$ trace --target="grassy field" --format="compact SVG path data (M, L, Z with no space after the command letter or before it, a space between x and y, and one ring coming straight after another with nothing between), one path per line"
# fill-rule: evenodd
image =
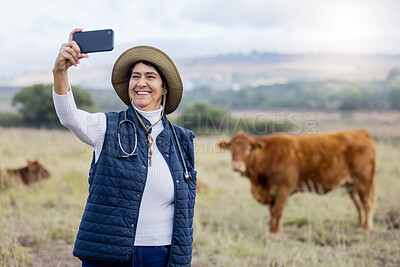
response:
M230 153L219 151L214 144L225 136L203 137L196 138L196 165L198 177L209 186L198 194L195 209L193 266L400 266L400 168L398 163L400 158L400 114L375 114L355 114L343 116L339 114L322 114L318 117L316 128L318 132L348 128L367 128L377 140L378 166L375 178L377 186L377 203L373 232L367 237L358 227L356 209L345 191L340 189L324 196L309 194L296 194L290 198L284 211L283 222L283 236L279 239L271 239L268 233L269 209L257 203L251 196L249 181L230 170ZM0 168L24 166L27 159L40 161L51 171L51 178L28 187L14 181L3 175L3 186L0 193L0 266L50 266L80 266L80 261L72 256L73 244L86 200L88 187L87 178L93 150L82 143L68 131L57 131L18 129L0 129Z

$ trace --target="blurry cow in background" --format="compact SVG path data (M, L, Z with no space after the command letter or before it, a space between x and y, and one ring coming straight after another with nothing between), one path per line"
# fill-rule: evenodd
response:
M269 205L271 215L270 226L270 233L278 237L281 232L280 221L285 204L289 196L295 192L308 191L320 194L325 194L335 188L343 186L347 189L358 211L360 227L369 233L373 226L373 213L375 198L375 190L374 179L376 156L374 141L370 134L364 130L350 131L310 135L291 136L286 134L281 134L252 137L240 131L228 142L222 141L217 145L224 150L230 150L232 154L232 168L250 179L252 194L256 200L263 204Z
M207 183L202 179L198 176L197 179L196 193L205 193L209 191L209 187L208 183Z
M41 164L37 161L38 160L32 162L28 160L27 162L27 166L21 168L11 169L6 169L4 170L8 175L17 177L26 185L28 185L34 182L38 182L39 180L49 178L50 174L48 170Z

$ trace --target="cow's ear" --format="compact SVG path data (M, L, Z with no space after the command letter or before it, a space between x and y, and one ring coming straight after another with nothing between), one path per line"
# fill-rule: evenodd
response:
M222 150L229 150L230 144L228 142L224 141L221 141L217 143L217 146Z
M251 151L253 152L257 152L259 151L263 148L264 144L265 143L259 142L252 142L251 147Z
M27 160L27 163L28 165L32 163L30 160Z

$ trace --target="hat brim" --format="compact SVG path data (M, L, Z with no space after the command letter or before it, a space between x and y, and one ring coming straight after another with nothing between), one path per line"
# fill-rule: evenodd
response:
M154 47L148 46L137 46L127 50L121 54L115 63L112 72L112 84L117 94L124 103L129 106L130 102L128 89L129 85L129 79L128 74L130 68L136 63L142 61L147 61L157 66L164 76L167 82L168 93L166 95L165 113L169 114L176 110L181 100L183 92L183 86L181 78L177 68L169 56L162 51Z

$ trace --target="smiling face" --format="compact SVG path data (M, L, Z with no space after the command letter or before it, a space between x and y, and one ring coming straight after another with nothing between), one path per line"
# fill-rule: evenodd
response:
M163 81L159 72L153 67L146 64L142 62L138 62L140 63L135 64L132 71L129 82L129 95L132 100L137 108L144 111L153 111L159 109L160 107L164 91L166 94L166 89L164 89Z

